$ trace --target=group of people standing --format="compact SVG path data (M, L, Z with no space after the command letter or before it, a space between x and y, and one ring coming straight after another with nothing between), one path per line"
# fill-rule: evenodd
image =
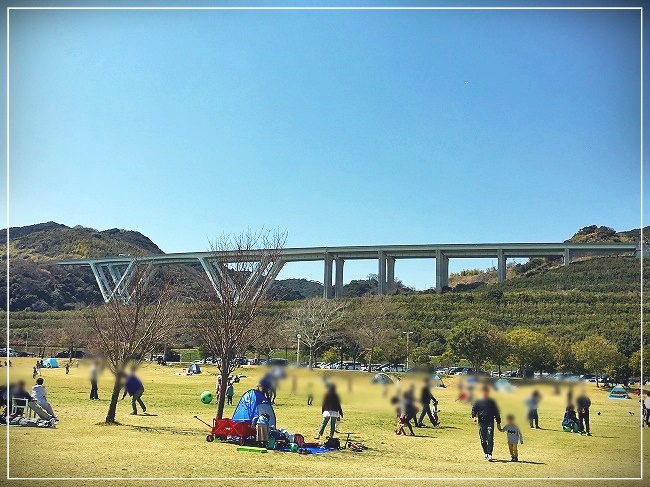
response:
M590 398L586 395L586 391L583 389L582 394L576 399L576 403L574 407L572 390L569 390L567 398L567 405L562 423L562 427L567 431L579 433L581 435L592 436L590 430L590 412L591 402Z

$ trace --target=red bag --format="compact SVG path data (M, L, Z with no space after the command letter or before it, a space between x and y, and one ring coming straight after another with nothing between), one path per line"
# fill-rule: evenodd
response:
M296 443L299 447L303 447L305 444L305 440L302 434L295 434L294 437L294 443Z

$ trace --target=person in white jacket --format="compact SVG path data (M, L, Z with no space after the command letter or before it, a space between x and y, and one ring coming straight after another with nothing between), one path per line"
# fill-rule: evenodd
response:
M43 378L38 378L36 381L36 385L33 386L31 394L38 404L49 414L54 418L56 417L51 406L47 400L47 393L43 384L44 382Z

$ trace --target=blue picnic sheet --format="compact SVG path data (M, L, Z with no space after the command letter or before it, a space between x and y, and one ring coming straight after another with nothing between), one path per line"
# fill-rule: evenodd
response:
M331 452L333 450L320 446L322 447L304 447L303 449L310 451L311 454L319 454ZM284 448L282 449L276 450L274 451L283 452L291 452L289 448Z

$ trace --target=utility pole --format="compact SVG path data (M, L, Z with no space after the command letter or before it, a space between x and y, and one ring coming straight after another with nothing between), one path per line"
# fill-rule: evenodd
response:
M297 334L297 341L298 339L297 346L297 365L299 368L300 364L300 343L301 335L299 334Z
M409 366L409 338L410 334L415 333L411 331L405 331L402 333L406 335L406 367L408 370Z

